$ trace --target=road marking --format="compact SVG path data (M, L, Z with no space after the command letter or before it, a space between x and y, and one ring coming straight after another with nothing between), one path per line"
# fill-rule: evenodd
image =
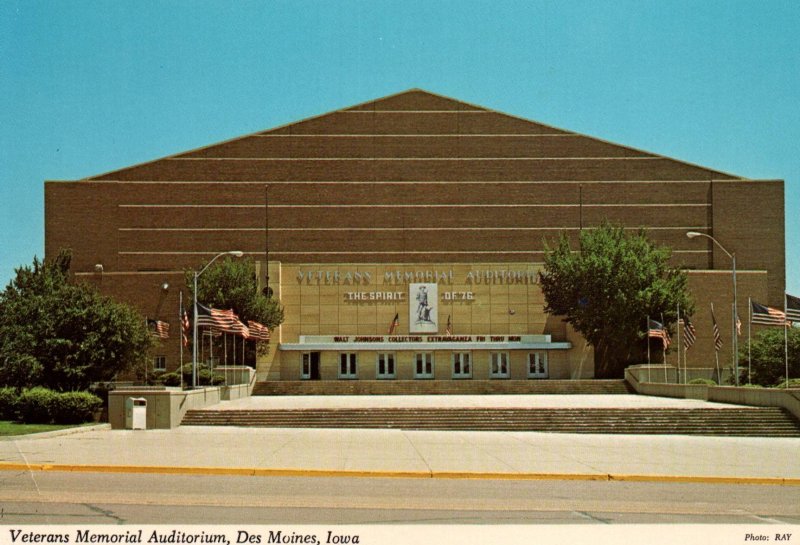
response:
M195 475L213 475L275 477L340 477L363 478L391 478L501 480L556 480L654 482L720 484L738 484L800 486L800 478L763 477L654 475L610 474L604 473L539 473L505 472L405 471L338 470L283 468L192 467L182 466L90 465L35 463L0 462L0 471L84 472Z

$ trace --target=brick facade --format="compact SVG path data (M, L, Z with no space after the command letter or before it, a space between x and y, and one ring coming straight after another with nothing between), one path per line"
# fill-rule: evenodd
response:
M417 90L407 92L211 146L81 180L45 183L46 256L65 246L73 249L75 270L80 277L103 286L101 290L133 304L150 317L170 321L177 331L177 300L184 270L200 267L216 253L237 248L258 261L265 258L265 222L269 223L269 259L280 264L425 264L541 263L545 243L565 231L572 236L605 220L634 229L644 225L655 242L673 247L673 263L692 269L691 284L697 300L698 345L690 351L689 364L706 368L714 353L704 340L707 309L713 300L725 339L730 321L730 259L706 240L685 238L689 229L714 236L738 257L740 316L747 317L747 296L772 306L781 307L785 280L783 181L749 180L500 113ZM164 346L169 368L177 367L178 338L176 333ZM730 362L728 343L719 356Z

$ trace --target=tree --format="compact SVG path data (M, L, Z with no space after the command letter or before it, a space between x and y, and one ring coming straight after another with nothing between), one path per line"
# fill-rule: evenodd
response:
M789 378L800 378L800 329L792 327L787 330L788 337L785 342L783 327L769 327L757 333L752 339L749 354L747 345L740 346L740 383L745 384L750 382L764 386L782 386L785 382L786 368L785 345L788 349ZM750 359L750 376L748 379L748 355Z
M42 386L59 391L85 390L93 382L106 381L144 361L153 342L142 317L130 307L100 295L90 285L71 282L69 272L71 252L62 250L50 263L34 258L33 265L17 268L15 277L0 295L0 384L18 387Z
M276 299L263 295L258 289L254 262L249 259L235 259L228 257L213 263L198 279L198 303L224 310L232 309L246 325L249 320L259 322L272 330L283 322L284 316L283 308ZM190 293L193 289L194 271L186 271L185 277Z
M646 337L646 316L661 321L662 314L667 325L675 322L678 304L683 314L693 313L693 304L687 289L687 276L685 272L667 265L672 252L667 248L655 246L647 237L643 229L632 235L626 235L623 228L604 224L596 228L583 230L580 234L578 251L573 251L568 237L563 232L555 248L546 247L544 269L540 273L540 284L546 300L545 312L560 315L595 348L595 375L599 378L617 378L623 376L625 365L642 362L645 344L641 340Z

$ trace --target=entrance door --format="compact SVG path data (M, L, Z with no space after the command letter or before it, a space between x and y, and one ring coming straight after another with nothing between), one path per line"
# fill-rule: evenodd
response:
M415 370L414 377L418 379L434 379L433 354L431 353L415 353Z
M547 356L547 352L532 352L528 354L528 378L537 378L539 379L548 377Z
M377 364L376 375L378 379L391 379L395 378L395 359L393 353L379 353L377 356Z
M491 353L490 368L490 378L509 378L509 357L508 353L502 352Z
M302 364L301 379L306 380L320 380L320 352L310 352L302 354Z
M470 353L468 352L457 352L452 354L453 367L452 372L453 378L471 378Z

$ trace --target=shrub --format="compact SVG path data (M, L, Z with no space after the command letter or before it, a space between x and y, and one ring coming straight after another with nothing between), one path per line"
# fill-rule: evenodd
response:
M52 419L53 408L58 394L51 390L41 387L35 387L25 391L19 396L18 405L18 409L20 420L26 423L50 423Z
M748 388L752 388L761 389L765 388L761 385L757 384L742 384L741 387Z
M108 395L109 391L113 390L113 386L108 382L99 382L94 384L89 388L89 392L95 395L100 398L104 407L108 407Z
M0 388L0 419L5 420L16 420L17 407L19 396L15 388L9 387Z
M78 424L92 421L95 413L102 405L102 400L98 397L88 392L66 392L57 395L54 401L51 415L56 424Z
M161 376L162 381L165 386L180 386L181 382L181 377L179 373L175 372L165 374Z
M219 385L225 383L225 377L219 374L215 374L211 371L207 369L204 369L198 372L198 385Z
M800 379L796 378L792 379L789 379L788 384L789 388L800 388ZM786 382L784 378L775 384L775 388L782 388L786 386Z
M714 380L702 378L696 378L689 381L688 384L693 385L703 385L716 386L717 384Z

